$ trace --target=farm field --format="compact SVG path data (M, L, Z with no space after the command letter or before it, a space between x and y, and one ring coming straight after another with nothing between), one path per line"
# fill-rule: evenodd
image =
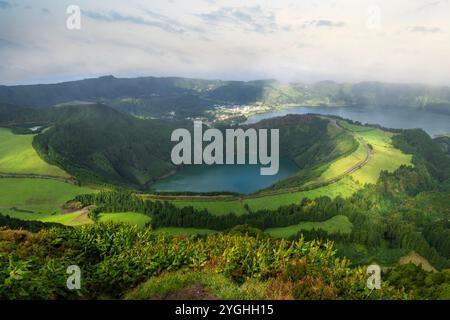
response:
M124 223L132 224L136 225L140 227L144 227L147 223L151 221L151 218L148 216L140 213L130 212L120 212L116 213L101 213L99 216L99 221L102 222L108 222L108 221Z
M365 159L367 153L364 144L358 141L358 148L354 152L335 161L328 166L328 167L317 180L312 182L323 182L338 176L353 166L356 165Z
M71 213L57 214L49 216L46 217L41 219L41 221L46 222L50 222L63 224L69 226L79 226L93 223L93 221L88 217L87 212L83 211L78 211Z
M373 155L369 162L362 168L353 173L352 176L355 180L363 184L366 183L376 183L377 180L381 171L384 170L392 172L402 165L411 165L412 155L405 154L401 151L392 146L392 136L395 134L378 129L367 131L361 131L357 134L373 147Z
M296 235L299 231L304 230L320 229L329 233L329 234L336 233L348 234L351 232L353 225L346 216L338 215L327 220L322 222L303 222L299 224L285 227L275 228L268 228L265 232L276 238L288 238Z
M61 206L69 200L73 199L76 195L95 192L95 190L89 188L76 186L71 184L53 180L45 179L21 178L0 178L0 212L4 214L8 214L13 217L28 220L41 220L49 216L53 213L61 213Z
M56 166L49 164L42 159L35 150L32 145L33 135L15 135L8 129L4 128L0 128L0 173L31 174L64 177L69 177L69 175L64 171Z

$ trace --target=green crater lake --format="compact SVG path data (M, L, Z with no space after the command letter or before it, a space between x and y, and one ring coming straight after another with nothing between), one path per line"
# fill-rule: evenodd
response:
M151 191L170 192L233 192L248 194L270 186L276 182L297 172L299 169L294 162L284 159L280 159L280 165L278 174L271 176L264 176L260 175L260 165L193 165L182 167L176 174L156 182L150 188Z

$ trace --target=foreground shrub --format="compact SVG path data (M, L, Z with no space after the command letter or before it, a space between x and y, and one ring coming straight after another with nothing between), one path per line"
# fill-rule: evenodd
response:
M140 229L132 225L101 223L77 228L54 228L42 230L38 233L25 236L11 236L11 231L0 231L0 299L37 299L120 298L132 288L150 278L169 272L180 270L200 271L205 270L221 274L238 285L254 279L260 282L269 282L276 278L295 284L295 298L348 298L355 299L366 298L370 293L365 285L365 272L362 268L351 269L348 259L338 258L331 242L303 241L304 240L290 241L258 238L237 234L215 234L204 238L186 237L174 237L164 234L157 234L148 229ZM78 265L82 270L81 291L69 291L66 286L67 275L66 270L69 265ZM387 287L373 298L395 298L397 293ZM309 280L314 282L322 294L303 290Z

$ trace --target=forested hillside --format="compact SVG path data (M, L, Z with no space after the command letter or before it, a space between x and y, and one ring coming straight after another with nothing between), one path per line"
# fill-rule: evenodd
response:
M426 109L433 112L450 114L450 89L446 87L437 87L415 84L394 84L374 82L365 82L353 84L325 81L312 84L287 84L272 80L251 81L247 82L174 78L143 77L139 78L116 78L112 76L53 84L17 86L0 86L0 102L26 107L40 108L69 103L104 103L124 112L142 116L186 118L186 117L201 116L216 105L224 105L261 103L272 105L293 104L311 106L367 106Z

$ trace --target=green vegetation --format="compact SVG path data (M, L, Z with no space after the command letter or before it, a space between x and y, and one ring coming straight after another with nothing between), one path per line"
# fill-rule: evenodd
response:
M448 135L442 135L438 137L437 137L433 140L438 144L442 151L448 155L450 155L450 134Z
M402 265L388 271L387 274L386 281L398 288L401 288L411 293L411 298L414 299L450 300L450 271L435 272L425 271L420 267L413 264L408 264Z
M328 220L321 222L303 222L299 224L286 227L274 228L270 228L264 231L276 238L290 238L294 236L298 233L304 230L308 231L316 229L318 230L322 230L330 234L338 233L343 234L350 234L352 230L352 224L349 220L347 216L337 215Z
M376 183L381 171L393 172L402 165L411 165L412 156L404 153L393 145L392 140L393 134L379 129L375 129L373 130L360 132L356 133L369 144L373 147L373 155L366 165L352 174L353 178L363 184L366 183Z
M265 295L263 293L265 286L253 280L248 281L242 285L237 284L222 274L218 274L211 272L177 272L164 274L158 277L153 277L130 292L125 297L125 299L138 300L156 299L169 300L176 298L191 299L202 299L247 300L264 299Z
M0 229L22 230L23 229L28 230L32 232L37 232L43 229L55 227L63 227L65 226L55 223L50 223L38 221L33 220L29 221L24 220L10 217L9 215L4 215L0 214Z
M79 226L93 223L93 222L88 216L87 212L81 211L77 211L77 212L58 214L53 215L43 218L39 219L44 222L55 223L57 223L68 226Z
M327 168L322 174L317 181L327 181L334 178L339 176L346 171L361 162L366 158L367 152L364 144L358 141L358 146L356 150L348 155L345 155L339 159L331 163Z
M76 195L95 192L94 190L84 187L79 187L68 183L47 179L0 178L0 212L18 218L28 220L42 220L53 214L62 212L61 206L68 201L74 198Z
M275 228L283 228L275 231L285 232L294 237L304 236L308 239L333 239L343 251L355 256L356 264L371 257L377 261L392 263L408 252L413 250L425 258L437 269L447 268L450 264L448 256L450 242L441 240L449 238L448 214L446 181L442 181L443 177L442 168L446 168L450 161L447 157L441 157L442 153L438 147L431 149L431 157L428 152L433 143L429 137L417 144L415 139L412 146L407 140L412 131L399 132L395 142L404 153L413 146L415 150L412 159L413 166L402 165L393 172L382 170L376 184L361 186L358 191L348 197L337 197L333 199L327 196L317 197L313 199L299 198L297 203L272 209L268 204L259 210L254 210L252 206L241 204L245 211L238 215L233 213L213 214L206 208L180 207L167 202L146 201L145 197L116 193L108 193L91 196L81 196L76 199L85 205L97 205L108 211L129 210L151 215L153 228L165 228L169 227L182 228L208 229L221 231L230 229L237 225L246 225L263 230ZM350 225L354 225L345 232L329 232L323 228L306 228L302 229L297 225L311 222L326 225L328 219L344 215ZM242 201L255 200L267 201L268 197L264 196L259 198L242 199ZM348 176L350 183L359 185ZM373 147L377 151L375 143ZM228 201L219 200L224 203Z
M162 227L164 228L159 228L155 230L155 233L165 233L173 236L192 235L206 235L211 234L217 232L213 230L204 229L190 228L186 228L166 227Z
M139 226L139 227L143 227L152 220L151 219L150 217L143 214L132 212L116 212L114 213L101 213L99 216L99 221L101 222L105 222L110 221L120 223L127 223Z
M4 128L0 128L0 173L6 173L29 174L64 177L68 177L68 174L56 166L50 165L40 158L36 151L32 148L33 135L15 135L8 129Z
M148 195L134 191L173 169L169 159L171 129L184 123L137 119L102 105L86 104L82 106L64 106L31 113L9 107L11 114L0 121L17 132L27 131L25 123L45 122L48 128L36 135L13 135L8 129L0 129L0 172L36 175L36 178L0 178L0 260L0 298L50 299L135 298L139 299L184 297L196 291L207 297L245 299L249 298L318 299L406 298L447 299L450 280L444 270L450 267L450 223L449 218L450 163L446 139L432 139L421 130L387 130L333 118L310 116L290 116L268 120L251 126L281 127L282 156L296 162L301 171L267 189L249 196L212 194ZM252 99L256 95L285 104L296 94L291 88L266 89L278 85L269 81L262 83L220 83L180 81L175 85L188 91L176 93L171 99L181 99L190 89L201 92L199 99L213 96L217 99ZM365 286L366 275L361 265L375 262L390 267L383 290L370 295ZM83 288L79 295L65 289L66 267L72 264L83 266ZM59 175L63 180L67 175L58 166L84 183L107 184L112 191L97 192L92 189L37 176ZM331 83L323 83L313 89L321 95L311 95L303 101L318 101L337 87ZM351 88L340 89L339 98L327 97L333 104L351 102ZM396 265L412 261L434 273ZM173 84L169 81L161 89L168 90ZM400 279L404 272L409 283ZM0 106L0 114L8 109ZM128 99L121 96L110 99Z
M346 177L335 183L324 186L319 188L306 191L279 193L281 194L269 195L262 194L257 196L249 197L233 200L196 200L192 198L188 200L173 200L172 203L178 207L184 207L191 206L199 210L206 209L212 213L218 215L223 215L233 211L238 215L246 213L245 204L254 211L266 209L274 210L282 206L300 203L303 198L313 199L324 196L335 198L339 196L344 197L349 197L363 187L357 184L352 181L351 177Z
M370 295L365 283L367 274L363 268L350 268L348 260L336 257L332 243L327 242L283 241L255 238L249 236L217 234L202 238L174 237L154 233L150 230L122 224L101 223L77 228L57 228L45 229L34 235L26 231L0 230L0 280L0 299L83 299L132 297L145 298L147 294L164 296L180 288L172 283L178 279L182 279L181 286L198 282L198 276L164 275L165 272L181 270L219 274L220 278L203 279L200 283L212 289L212 293L219 291L231 298L244 295L251 297L257 292L264 298L331 299L398 299L406 296L387 284ZM83 269L83 286L76 292L67 289L67 266L76 264ZM130 289L150 279L150 281L130 293ZM162 275L160 281L154 278ZM214 279L220 280L213 284Z
M160 177L174 170L173 166L170 162L170 134L176 125L154 120L144 120L120 113L108 107L101 105L84 105L73 107L59 107L55 112L57 116L56 125L34 138L34 146L41 156L50 163L54 163L63 168L83 183L108 183L138 187L141 187L153 179Z

